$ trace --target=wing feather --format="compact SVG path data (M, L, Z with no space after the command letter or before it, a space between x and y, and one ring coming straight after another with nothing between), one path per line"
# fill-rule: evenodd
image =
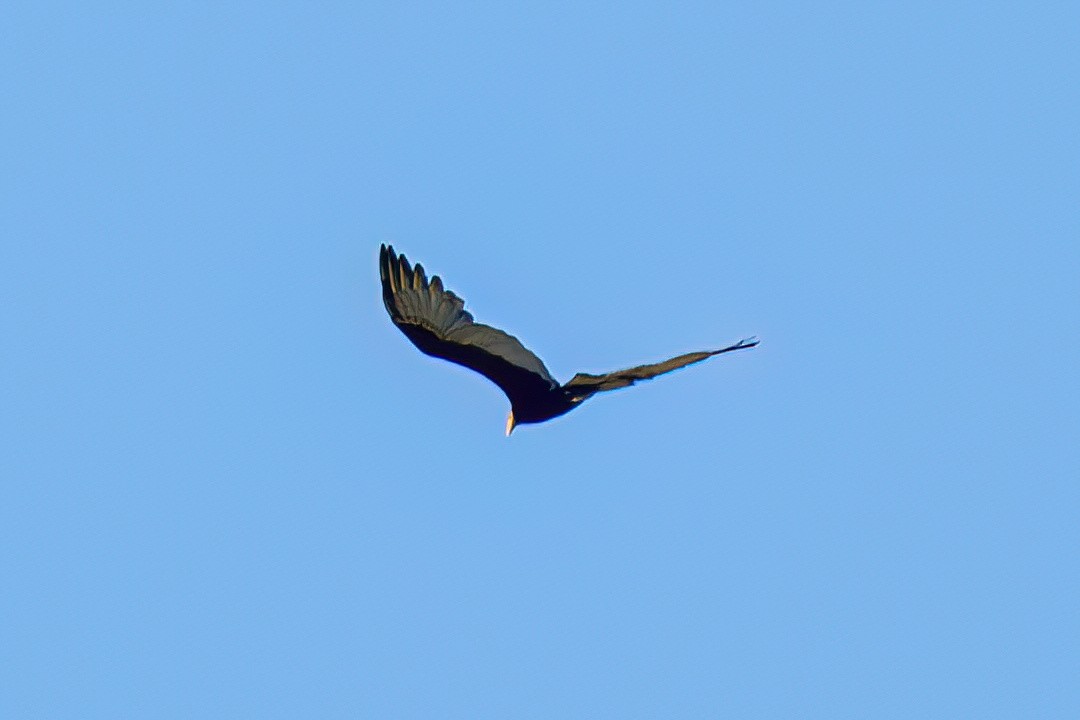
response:
M601 375L577 373L564 387L575 392L592 393L618 389L632 385L637 381L649 379L704 360L715 355L756 346L759 342L753 338L742 340L735 344L718 350L687 353L659 363L638 366Z
M498 329L474 322L471 314L464 309L464 301L451 291L445 289L441 278L436 275L429 281L421 264L411 267L405 255L398 255L391 246L383 245L380 250L380 274L382 282L384 303L393 322L422 352L469 368L487 377L500 387L515 404L541 393L545 393L559 386L541 360L516 338Z

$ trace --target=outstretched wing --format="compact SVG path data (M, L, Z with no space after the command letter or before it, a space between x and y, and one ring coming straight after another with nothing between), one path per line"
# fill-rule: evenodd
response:
M487 377L500 387L514 405L559 386L540 359L526 348L514 337L498 329L474 322L471 314L464 310L464 302L451 291L444 289L441 279L434 275L429 282L421 265L411 266L404 255L398 255L391 246L382 245L380 251L380 272L384 303L394 324L424 353L462 365Z
M571 390L576 394L588 394L617 389L629 386L640 380L646 380L704 360L715 355L741 349L752 348L760 342L753 338L748 338L728 347L713 351L707 351L684 354L659 363L639 366L600 375L577 373L564 387Z

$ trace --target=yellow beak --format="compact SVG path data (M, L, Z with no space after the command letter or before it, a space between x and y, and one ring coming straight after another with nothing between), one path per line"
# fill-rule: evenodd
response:
M516 424L512 410L508 415L506 424L506 428L505 433L508 438L511 434Z

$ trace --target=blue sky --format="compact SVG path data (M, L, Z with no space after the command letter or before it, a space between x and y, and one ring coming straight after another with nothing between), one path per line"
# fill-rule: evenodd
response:
M2 10L1 283L0 506L0 716L16 718L597 718L1075 717L1080 710L1080 528L1080 338L1080 60L1080 13L1068 3L696 3L283 3L44 3ZM420 355L388 321L378 293L379 243L390 241L461 295L478 320L512 331L563 380L759 336L763 344L593 401L568 416L502 437L507 400L479 375Z

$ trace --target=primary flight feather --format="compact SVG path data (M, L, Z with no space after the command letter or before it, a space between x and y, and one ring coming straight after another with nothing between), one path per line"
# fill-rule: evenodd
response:
M384 303L393 323L424 353L459 364L482 374L501 388L512 403L505 430L508 437L517 424L543 422L568 412L596 393L625 387L726 352L754 347L759 341L751 338L721 349L684 354L659 363L639 366L600 375L577 373L568 383L560 384L551 375L539 357L524 347L518 339L496 328L474 322L462 299L444 287L438 275L428 279L421 264L412 265L385 243L380 250L380 273Z

